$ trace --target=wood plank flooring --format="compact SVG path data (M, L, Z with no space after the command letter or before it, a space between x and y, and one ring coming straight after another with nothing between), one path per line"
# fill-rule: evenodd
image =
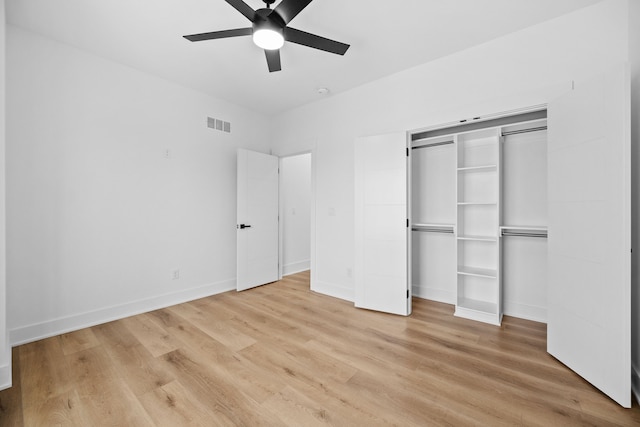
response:
M538 323L507 317L500 328L454 317L452 306L414 298L413 314L408 318L355 309L351 303L310 292L308 272L293 275L273 284L240 293L230 292L31 343L13 349L14 388L0 392L0 426L28 426L365 426L384 425L411 426L441 425L534 426L640 426L640 408L636 405L628 411L620 407L546 353L546 326Z

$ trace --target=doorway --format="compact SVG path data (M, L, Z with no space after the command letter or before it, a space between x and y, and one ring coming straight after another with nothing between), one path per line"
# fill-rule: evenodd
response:
M280 277L308 270L311 268L311 250L312 182L311 178L312 158L311 153L304 153L280 158L280 242Z

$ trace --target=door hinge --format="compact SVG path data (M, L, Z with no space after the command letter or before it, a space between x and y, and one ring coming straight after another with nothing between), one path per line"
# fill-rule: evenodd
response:
M410 155L409 149L407 146L406 151L406 156L409 157Z
M406 294L407 300L409 297L409 293L410 295L409 290L409 289L406 290Z
M406 226L408 229L409 225L409 220L407 217L406 222Z

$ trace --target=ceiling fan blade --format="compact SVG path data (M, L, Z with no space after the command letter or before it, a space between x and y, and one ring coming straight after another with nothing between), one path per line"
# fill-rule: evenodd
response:
M254 22L256 14L254 10L243 1L241 0L224 0L229 4L237 10L252 22Z
M284 21L286 25L305 8L312 0L282 0L281 2L274 10Z
M249 27L250 28L245 28L225 30L205 33L189 35L182 36L185 38L193 42L207 40L240 36L252 35L253 29Z
M281 71L281 68L280 54L279 50L268 50L264 50L266 56L269 72Z
M284 27L284 34L285 40L298 44L321 50L340 55L344 55L350 46L350 45L339 42L299 30L289 27Z

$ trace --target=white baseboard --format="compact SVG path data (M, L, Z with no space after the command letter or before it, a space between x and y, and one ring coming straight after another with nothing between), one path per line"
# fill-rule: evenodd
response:
M547 311L545 307L535 306L517 303L510 301L503 301L503 314L506 315L524 319L543 323L547 323Z
M5 345L5 349L6 355L0 359L4 362L0 367L0 390L3 390L12 387L12 352L10 344L7 338Z
M345 300L352 302L354 301L354 289L350 289L330 283L318 281L317 280L312 282L311 290L322 294Z
M640 371L632 362L632 392L635 397L637 403L640 403Z
M11 375L12 373L11 364L7 365L0 366L0 390L3 390L11 387L12 385L12 380Z
M455 292L437 289L432 289L419 286L414 284L412 287L412 296L435 301L448 304L456 304L456 294Z
M236 279L228 279L228 280L144 299L130 302L115 306L107 307L92 311L54 319L48 321L16 328L10 331L10 340L12 347L88 327L174 305L236 289Z
M283 266L283 276L285 276L305 271L310 269L310 260L306 260L298 262L292 263Z

